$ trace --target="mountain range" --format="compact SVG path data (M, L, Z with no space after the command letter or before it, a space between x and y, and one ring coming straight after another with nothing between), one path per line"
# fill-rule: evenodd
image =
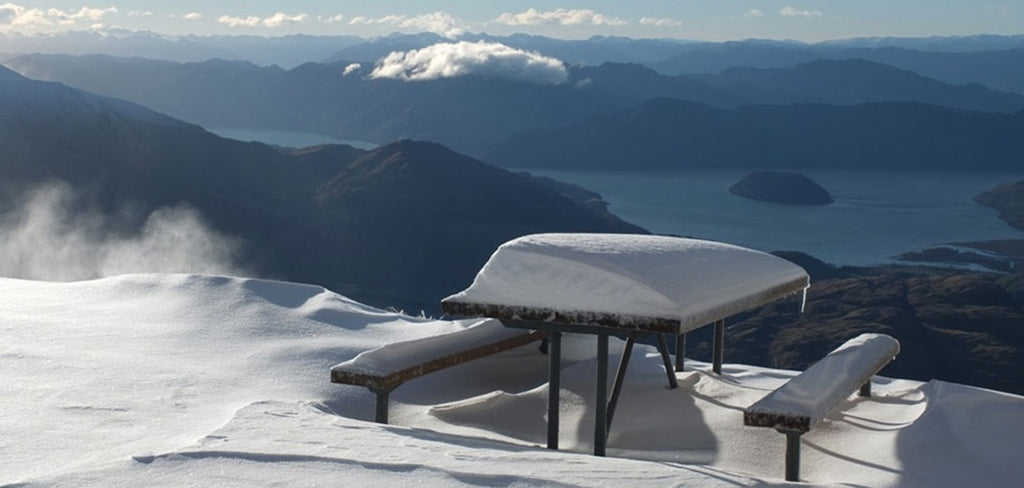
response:
M319 61L348 46L365 42L361 37L341 35L337 36L289 35L272 37L248 35L196 35L170 36L144 31L133 31L111 28L82 31L71 31L32 35L21 34L16 32L0 32L0 53L6 53L7 57L22 54L38 53L83 55L88 54L102 54L125 57L142 57L183 62L199 62L216 58L240 61L247 61L261 65L278 65L289 68L311 61Z
M728 42L709 44L697 44L686 47L677 55L649 65L659 72L668 75L691 74L716 74L732 67L783 68L820 59L862 59L907 70L948 83L961 84L977 83L993 89L1024 94L1024 48L1014 47L973 51L921 51L896 47L846 47L839 45L811 45L771 42Z
M806 168L970 170L1019 170L1024 143L1024 111L1007 114L970 112L909 102L872 103L849 106L810 104L745 106L738 109L724 109L663 97L612 116L593 118L566 127L530 131L511 137L484 158L502 166L582 170L586 169L753 168L775 170Z
M506 153L503 147L524 141L520 133L586 124L633 110L642 112L650 100L664 97L728 109L757 105L807 103L848 105L872 102L884 105L878 116L895 116L908 123L930 125L929 120L914 120L915 115L932 116L903 102L914 102L963 110L1010 112L1024 109L1024 96L992 90L978 85L952 85L903 70L863 60L815 61L783 69L735 68L714 76L665 76L641 65L608 63L598 66L570 66L565 84L536 83L484 76L467 76L420 81L369 78L370 67L363 65L354 73L348 61L330 64L308 63L290 70L236 61L213 60L195 64L101 56L28 55L9 60L7 66L34 78L59 82L109 96L127 99L189 122L211 127L239 127L313 132L346 139L385 143L404 138L432 140L477 157ZM985 130L986 117L964 114L958 122L972 131ZM757 126L756 110L738 110L732 116L741 126ZM827 156L828 147L813 147L809 149ZM839 132L859 130L839 125L833 127ZM504 165L510 160L502 156L492 161ZM727 133L743 141L742 127L740 133ZM821 146L813 137L804 143ZM870 121L884 127L886 120ZM796 113L807 109L791 108Z
M781 68L818 59L864 59L912 71L952 84L980 83L990 88L1024 94L1024 36L1002 36L988 35L908 38L882 37L843 39L812 43L756 39L722 42L705 42L676 39L637 39L597 36L586 39L570 40L523 34L499 36L469 32L456 40L496 42L560 59L570 65L596 66L608 62L646 64L667 75L688 74L716 74L731 67ZM150 32L106 28L41 35L0 33L0 60L33 53L68 54L101 54L126 57L142 57L183 62L200 62L215 58L250 62L264 66L277 65L289 70L307 62L376 61L392 52L419 48L453 40L433 33L395 34L368 39L351 36L294 35L274 37L212 35L167 36Z
M495 168L431 142L400 141L368 152L345 146L322 146L294 151L220 138L202 129L129 102L98 96L55 83L30 80L0 68L0 165L0 210L10 210L25 190L59 180L70 185L81 195L76 211L134 215L123 232L137 232L145 216L162 207L186 204L197 210L215 229L243 241L242 261L257 274L295 281L321 284L377 305L435 311L441 298L465 286L498 244L523 234L553 231L646 232L607 213L602 206L572 199L580 193L564 186Z

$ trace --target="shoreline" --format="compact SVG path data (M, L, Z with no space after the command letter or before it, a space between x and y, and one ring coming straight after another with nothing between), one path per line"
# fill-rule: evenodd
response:
M894 259L899 261L926 265L930 264L941 265L960 265L953 267L960 268L966 267L970 270L995 272L1011 274L1021 272L1024 268L1024 239L1008 239L1006 240L995 240L960 242L951 243L927 248L898 255Z

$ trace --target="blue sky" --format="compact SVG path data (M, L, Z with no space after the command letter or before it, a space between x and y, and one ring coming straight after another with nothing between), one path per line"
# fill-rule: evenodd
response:
M565 38L579 38L599 35L720 40L752 38L793 39L807 41L855 37L996 34L1024 34L1024 0L630 0L576 0L523 2L502 0L393 1L345 0L336 1L292 0L287 2L268 0L183 0L172 2L149 0L12 1L0 5L0 31L35 32L113 28L151 31L166 34L235 34L282 35L299 33L374 36L397 32L433 31L455 37L461 32L485 32L496 34L523 32Z

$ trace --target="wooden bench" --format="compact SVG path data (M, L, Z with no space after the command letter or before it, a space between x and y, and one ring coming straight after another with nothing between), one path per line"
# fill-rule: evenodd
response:
M861 396L871 396L871 378L899 353L899 342L891 336L880 334L863 334L848 341L800 374L756 403L744 410L744 424L750 426L771 427L787 436L786 448L785 477L786 481L798 481L801 436L806 433L859 388Z
M388 420L389 393L407 381L427 374L523 345L543 338L547 334L506 328L498 320L484 320L453 332L407 341L392 343L361 353L352 359L331 368L331 382L335 383L365 386L376 395L376 408L375 421L386 424Z

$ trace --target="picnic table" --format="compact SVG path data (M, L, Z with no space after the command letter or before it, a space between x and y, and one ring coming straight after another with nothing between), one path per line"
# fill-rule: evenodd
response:
M548 448L558 449L561 342L562 333L591 334L597 337L597 373L594 454L604 456L607 436L635 341L645 336L655 335L671 386L675 387L675 374L670 361L666 335L676 336L676 371L682 371L685 333L715 323L713 372L721 373L726 318L793 294L806 293L810 278L800 266L770 254L720 242L663 236L615 234L536 234L515 239L500 246L478 273L473 283L466 289L442 300L442 310L448 315L498 318L505 327L547 332L549 361ZM627 340L609 397L608 386L608 347L610 335Z

